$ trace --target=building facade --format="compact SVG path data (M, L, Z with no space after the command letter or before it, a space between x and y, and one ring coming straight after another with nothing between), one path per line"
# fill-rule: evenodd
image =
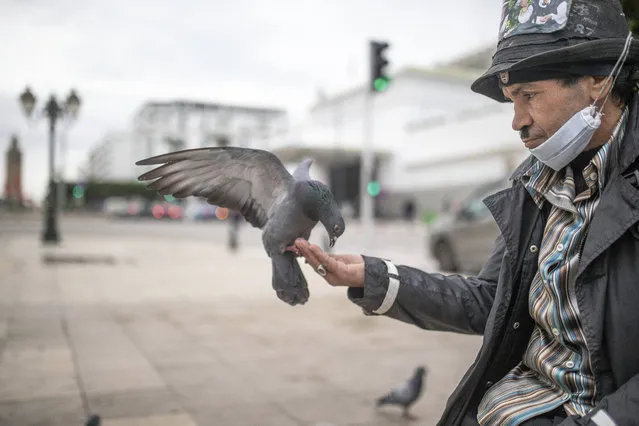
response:
M133 141L129 132L121 131L110 131L90 150L86 167L84 173L82 180L120 182L134 180L135 167L131 160L133 157Z
M254 107L185 101L171 101L169 102L149 102L141 106L133 118L130 127L126 130L109 132L94 147L90 152L87 164L82 173L87 179L107 181L133 181L147 169L134 164L140 159L176 150L201 147L230 145L251 147L256 146L264 147L269 137L287 131L287 118L286 111L275 108L258 108Z
M286 133L288 129L287 114L285 110L272 107L257 107L187 101L171 101L169 102L149 102L143 105L133 119L132 132L135 136L135 154L138 159L180 149L227 145L249 147L259 146L264 148L272 136Z

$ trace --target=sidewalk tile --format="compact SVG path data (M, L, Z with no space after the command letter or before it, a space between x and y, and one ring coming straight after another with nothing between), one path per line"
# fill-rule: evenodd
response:
M153 388L145 390L128 391L109 394L91 394L87 396L90 412L99 414L104 417L137 417L154 415L175 413L183 411L175 396L167 388Z
M200 426L192 420L191 416L185 413L178 414L172 414L152 416L142 417L114 418L105 418L102 422L102 426Z
M0 425L13 426L45 425L48 426L83 426L85 419L85 415L79 395L72 397L57 397L41 399L33 399L28 401L18 402L0 402Z

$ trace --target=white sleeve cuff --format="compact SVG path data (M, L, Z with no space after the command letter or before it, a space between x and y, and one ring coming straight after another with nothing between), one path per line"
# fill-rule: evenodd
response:
M387 267L388 276L389 280L387 292L384 299L382 303L373 313L381 315L385 314L393 305L397 297L399 289L399 277L397 267L388 260L383 259Z
M613 419L607 414L607 412L602 409L601 409L591 417L592 422L599 426L617 426L617 425Z

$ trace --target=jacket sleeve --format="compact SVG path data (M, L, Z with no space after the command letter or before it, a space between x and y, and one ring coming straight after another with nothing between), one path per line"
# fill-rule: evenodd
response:
M601 399L595 408L585 416L581 417L571 416L559 424L562 426L639 426L639 374L634 376L617 390L613 393Z
M491 255L480 273L475 277L464 277L460 275L445 275L438 273L428 273L409 266L395 265L389 260L365 256L365 280L363 288L348 288L348 299L361 307L366 315L383 315L430 330L455 332L469 334L483 334L486 323L494 301L498 278L505 250L504 240L500 235L496 240Z

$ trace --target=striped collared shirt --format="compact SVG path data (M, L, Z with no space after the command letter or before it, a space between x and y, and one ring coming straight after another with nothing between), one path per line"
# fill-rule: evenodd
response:
M596 386L590 363L590 356L581 322L575 290L575 282L585 235L600 198L599 194L604 185L606 162L611 145L621 141L627 115L627 109L623 114L610 140L600 148L582 172L587 188L577 195L574 176L571 166L557 172L537 161L524 176L524 185L540 208L547 202L551 204L539 253L537 273L532 282L529 295L529 311L535 324L527 349L521 362L485 394L479 406L477 419L480 425L517 425L529 419L563 406L567 414L583 416L594 407L596 400Z

